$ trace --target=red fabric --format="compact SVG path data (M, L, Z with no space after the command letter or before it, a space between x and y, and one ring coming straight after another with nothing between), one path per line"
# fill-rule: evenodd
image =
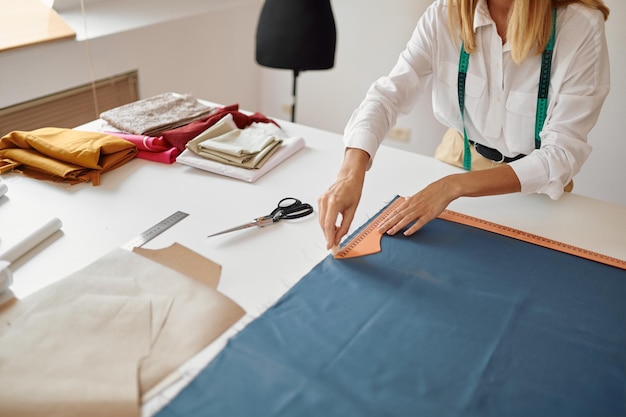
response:
M171 164L175 162L177 157L180 153L180 151L174 147L172 147L165 151L160 152L156 152L140 150L138 151L137 156L138 158L145 159L150 161Z
M215 124L222 118L228 114L231 114L235 123L239 129L243 129L256 122L267 123L272 123L279 127L278 123L257 112L251 115L247 115L238 111L240 105L234 104L219 109L214 113L207 117L194 121L187 125L177 128L162 132L161 135L166 142L175 147L182 152L185 148L186 143Z
M153 137L142 135L138 135L119 132L104 132L121 138L122 138L136 145L138 150L137 157L139 158L162 163L172 164L180 153L179 150L168 143L161 137Z
M162 137L154 137L142 135L128 134L129 133L110 131L103 132L109 134L119 137L135 144L139 150L145 151L156 152L161 152L169 150L172 146L167 143Z

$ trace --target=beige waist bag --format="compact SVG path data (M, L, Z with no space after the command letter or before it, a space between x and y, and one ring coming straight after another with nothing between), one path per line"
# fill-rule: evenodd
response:
M463 135L458 131L456 129L450 128L445 133L435 152L435 158L454 166L461 168L463 168L464 140ZM503 164L491 160L479 154L476 150L474 146L470 146L470 148L472 159L472 170L481 170L493 168Z
M441 142L436 149L434 157L437 159L456 167L463 168L464 139L462 134L454 128L449 128L444 134ZM495 162L479 154L476 150L474 146L470 146L470 150L472 159L472 170L476 171L493 168L507 163ZM573 179L565 186L564 191L570 193L573 189Z

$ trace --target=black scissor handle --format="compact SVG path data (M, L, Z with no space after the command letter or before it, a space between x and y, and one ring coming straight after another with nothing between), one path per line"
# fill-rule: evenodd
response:
M312 213L314 208L308 203L303 203L298 199L290 197L287 197L280 200L277 207L272 211L271 215L275 222L282 219L292 219L304 217Z

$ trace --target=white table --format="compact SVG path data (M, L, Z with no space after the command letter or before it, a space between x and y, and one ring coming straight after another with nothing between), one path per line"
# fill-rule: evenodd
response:
M0 201L0 250L54 216L63 221L62 232L56 234L12 265L14 278L13 293L21 298L87 265L176 211L185 211L189 216L144 246L148 248L164 247L177 242L222 265L222 274L218 289L251 313L280 296L328 254L316 214L295 221L283 221L262 229L257 228L209 238L208 234L245 222L270 212L281 198L292 195L316 207L316 198L333 182L343 154L343 145L340 135L279 120L288 136L303 136L306 147L253 184L203 171L179 164L167 165L136 159L102 177L102 185L81 184L73 186L35 180L15 174L2 176L9 190ZM556 202L544 195L515 195L460 199L452 203L450 209L617 258L626 260L626 208L568 193ZM428 157L383 146L367 176L364 192L352 229L361 225L395 195L410 195L435 179L458 170ZM100 129L104 122L97 121L86 125L90 129Z

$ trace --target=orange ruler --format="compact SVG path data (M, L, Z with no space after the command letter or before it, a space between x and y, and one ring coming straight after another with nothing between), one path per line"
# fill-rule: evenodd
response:
M619 259L533 234L453 211L445 210L439 215L440 219L470 226L537 245L566 253L626 270L626 260ZM378 227L402 202L402 198L396 198L380 213L360 230L347 242L341 248L334 256L337 259L346 259L376 253L382 250L380 243L383 234L378 231Z

